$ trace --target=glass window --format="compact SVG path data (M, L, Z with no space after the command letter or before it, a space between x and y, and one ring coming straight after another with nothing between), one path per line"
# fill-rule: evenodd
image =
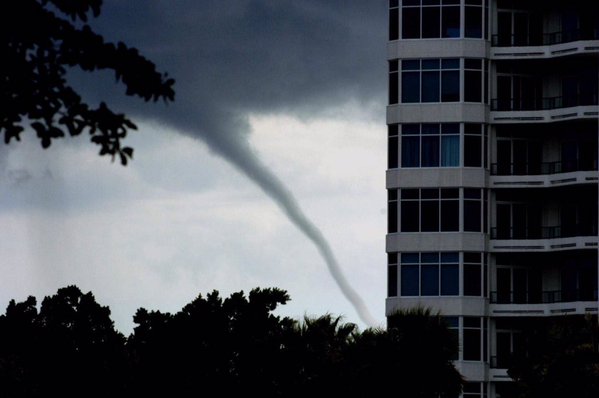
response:
M465 69L464 76L464 97L466 102L482 102L483 89L482 59L464 59L464 65Z
M426 0L422 2L409 0L402 3L402 36L404 39L421 38L460 38L460 4L459 0Z
M439 95L440 71L427 71L422 73L422 102L439 102L440 97Z
M447 71L442 71L441 96L441 102L458 102L460 97L459 72L459 70Z
M482 357L482 342L481 323L481 319L477 317L464 317L463 320L464 324L463 331L463 360L468 361L480 361Z
M439 199L434 199L432 200L423 200L421 203L421 232L435 232L439 231Z
M408 168L413 167L420 167L420 136L408 136L402 135L402 167Z
M426 232L455 231L459 230L459 204L458 189L448 188L442 189L403 189L401 203L401 232ZM441 192L441 198L438 197Z
M422 167L439 167L439 151L440 147L439 124L422 124Z
M399 128L398 124L388 125L388 168L390 169L398 167L398 157L399 135Z
M459 295L459 264L455 263L456 264L447 264L443 263L441 266L441 295L455 296Z
M481 189L464 188L464 231L475 232L481 232L482 224L482 217L481 213L482 207Z
M389 19L389 40L397 40L399 37L399 10L398 6L397 1L393 2L390 2Z
M420 222L419 217L420 213L419 208L419 201L410 201L402 200L401 205L401 232L420 232Z
M482 289L481 288L481 264L464 264L464 296L481 296Z
M398 103L399 77L398 64L398 60L390 60L389 63L389 88L388 86L389 92L388 94L389 98L389 104L394 104Z
M423 264L421 267L421 296L439 296L439 264Z
M480 259L485 255L478 252L464 252L463 257L464 266L463 275L464 296L480 296L484 294L481 282L485 276L481 271L483 264Z
M419 296L419 265L404 265L402 260L401 273L401 296Z
M460 128L458 123L448 123L444 124L406 124L402 125L401 139L402 147L402 158L401 167L455 167L459 166L460 154L460 144L459 140Z
M402 78L401 82L402 100L403 103L415 103L420 102L424 103L433 102L456 102L460 100L460 60L457 58L450 58L446 59L438 59L406 60L402 61ZM483 84L480 78L478 84Z
M422 38L440 38L440 19L441 11L439 6L434 7L422 7Z
M482 4L466 4L465 9L465 37L470 38L482 38L483 34L483 9Z
M460 9L459 5L449 6L443 7L442 16L442 25L441 29L443 38L456 38L460 37Z
M445 321L452 336L453 344L454 349L453 352L452 360L459 360L459 317L443 317L444 321Z
M483 154L484 150L483 146L482 133L485 125L468 123L464 127L464 167L483 167Z
M398 224L397 220L398 210L398 200L397 195L398 189L389 189L388 192L388 233L394 233L398 231Z
M420 38L420 7L405 7L405 0L404 2L404 6L402 10L402 38L405 39Z
M402 103L416 103L420 102L420 72L402 72L402 84L401 88L402 92Z
M428 296L450 295L459 296L459 253L455 252L424 252L422 253L402 253L401 259L402 279L402 296L411 296L415 295ZM414 288L412 283L417 280L412 276L417 274L416 267L419 271L418 276L419 285L420 289ZM407 273L406 286L404 291L404 283L403 276L405 271Z
M396 252L388 253L388 297L393 297L397 296L397 280L398 274L397 270L398 264L398 255Z
M459 199L449 200L450 199L441 201L441 230L446 232L457 231L459 230Z
M459 148L460 144L459 139L459 124L455 123L442 124L441 151L441 167L455 167L459 166L460 158L460 153Z

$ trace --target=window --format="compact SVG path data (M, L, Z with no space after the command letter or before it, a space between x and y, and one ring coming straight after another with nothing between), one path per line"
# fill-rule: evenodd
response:
M402 60L401 79L402 103L451 102L456 102L460 100L460 61L457 57L444 59Z
M388 233L394 233L398 231L398 224L397 220L398 212L398 189L389 189L388 192Z
M441 253L435 252L425 253L401 253L401 296L455 296L459 295L459 252L447 252Z
M465 0L464 12L464 29L461 29L461 21L460 3L464 3L464 0L403 0L400 11L399 0L389 0L389 40L398 40L400 35L404 39L437 38L457 38L461 37L472 38L483 38L488 39L488 0Z
M486 268L485 254L480 252L465 252L460 256L460 252L406 252L400 253L388 253L388 296L398 296L398 275L401 279L399 295L404 296L463 296L480 297L486 295L486 272L482 271Z
M451 231L458 231L459 227L459 189L455 188L431 189L401 189L401 195L400 202L401 232L428 232Z
M403 39L420 38L455 38L460 37L460 0L404 0L402 6L402 15L401 22ZM395 27L395 21L393 24L393 34L390 33L390 37L399 33L399 29Z
M455 336L456 342L459 342L460 351L458 356L452 359L457 360L461 359L467 361L486 361L488 358L486 352L488 349L488 333L487 322L485 318L475 317L442 317L446 322L451 333ZM466 395L469 394L474 394L476 389L479 394L483 394L482 396L486 397L486 385L482 383L478 386L478 390L473 386L480 383L467 383L473 385L468 388L464 388L464 396L473 397L477 395Z
M464 100L467 102L482 102L483 96L483 82L482 78L483 76L482 69L483 61L480 59L474 59L468 58L464 60Z
M483 216L482 211L482 194L481 189L464 188L464 218L463 222L464 227L464 231L473 232L482 232L482 220Z
M482 345L483 336L481 332L481 324L483 319L476 317L463 317L463 360L468 361L482 361Z
M434 58L432 59L409 59L401 61L401 76L398 80L399 60L389 60L389 98L390 104L397 103L399 89L396 85L401 84L401 103L425 103L458 102L462 99L467 102L488 102L488 67L487 62L476 58L467 58L462 60L458 58ZM464 68L464 86L462 91L460 73L460 68ZM461 97L461 91L465 92Z
M459 317L451 316L452 317L443 317L453 338L454 346L456 348L451 359L454 360L459 360Z
M465 37L470 38L483 38L483 0L466 0L465 11Z
M389 99L389 104L396 104L398 101L398 89L399 77L398 64L399 64L398 60L389 60L389 94L388 92Z
M399 125L395 124L388 126L388 168L390 169L398 167L398 156L399 136L398 138Z
M421 189L410 188L406 189L388 189L388 203L389 209L388 233L403 232L454 232L460 230L460 216L463 220L463 231L472 232L484 232L486 227L487 209L486 202L487 198L483 189L477 188L425 188ZM460 212L460 197L464 202L462 214ZM399 223L397 219L399 214Z
M390 0L389 5L389 41L396 40L399 38L399 13L398 0Z
M487 134L485 125L472 123L461 124L457 123L428 123L424 124L394 124L388 126L388 168L400 167L405 168L430 167L458 167L462 164L466 167L486 167L487 149ZM460 137L463 133L464 137L463 144L464 150L461 150ZM465 153L462 161L461 153ZM398 144L401 144L401 151Z
M483 293L483 279L486 275L483 275L481 258L484 254L476 252L465 252L463 255L463 290L464 296L481 296Z
M397 283L398 271L397 273L398 265L398 253L388 253L388 292L387 297L393 297L397 296Z
M406 124L402 125L402 167L455 167L459 166L460 153L459 146L459 124L455 123L448 123L444 124Z
M487 147L486 142L487 134L485 126L482 124L466 123L464 126L464 167L486 167L482 160L487 158ZM485 138L483 141L483 134Z

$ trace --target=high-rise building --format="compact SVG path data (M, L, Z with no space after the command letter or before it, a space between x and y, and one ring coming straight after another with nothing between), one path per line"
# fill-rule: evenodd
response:
M387 316L402 308L424 306L439 310L459 337L459 353L455 364L468 381L463 397L506 397L511 379L507 373L511 358L526 351L521 336L523 325L548 316L598 314L598 175L597 167L598 121L599 1L581 0L389 0L388 83L388 169L385 182L388 192L388 233L386 239L388 270Z

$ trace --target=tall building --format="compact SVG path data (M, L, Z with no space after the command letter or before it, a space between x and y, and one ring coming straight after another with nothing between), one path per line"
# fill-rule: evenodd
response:
M468 382L463 397L507 397L511 378L506 374L511 358L526 351L521 332L524 326L541 318L572 314L598 313L598 175L597 167L598 119L599 1L579 0L389 0L388 83L388 168L385 182L388 192L388 233L386 239L388 270L387 316L402 308L425 306L441 311L459 338L460 351L455 363Z

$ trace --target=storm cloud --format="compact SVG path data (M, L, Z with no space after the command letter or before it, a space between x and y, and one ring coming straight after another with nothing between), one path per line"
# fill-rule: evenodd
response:
M319 230L304 214L288 188L263 164L248 140L251 133L248 121L250 115L282 112L302 118L311 118L325 115L343 104L352 103L359 107L379 109L384 113L385 58L386 1L306 0L299 1L257 0L216 1L210 0L137 0L125 1L111 0L105 2L101 16L91 24L110 41L122 41L136 47L176 80L176 101L171 104L143 104L138 100L125 97L121 87L77 73L71 75L73 83L91 102L104 101L117 110L130 114L133 118L154 119L203 142L216 154L224 158L259 186L275 201L294 224L315 244L340 288L365 323L373 325L374 321L359 296L346 281L327 242ZM285 140L285 132L281 131L280 139Z

